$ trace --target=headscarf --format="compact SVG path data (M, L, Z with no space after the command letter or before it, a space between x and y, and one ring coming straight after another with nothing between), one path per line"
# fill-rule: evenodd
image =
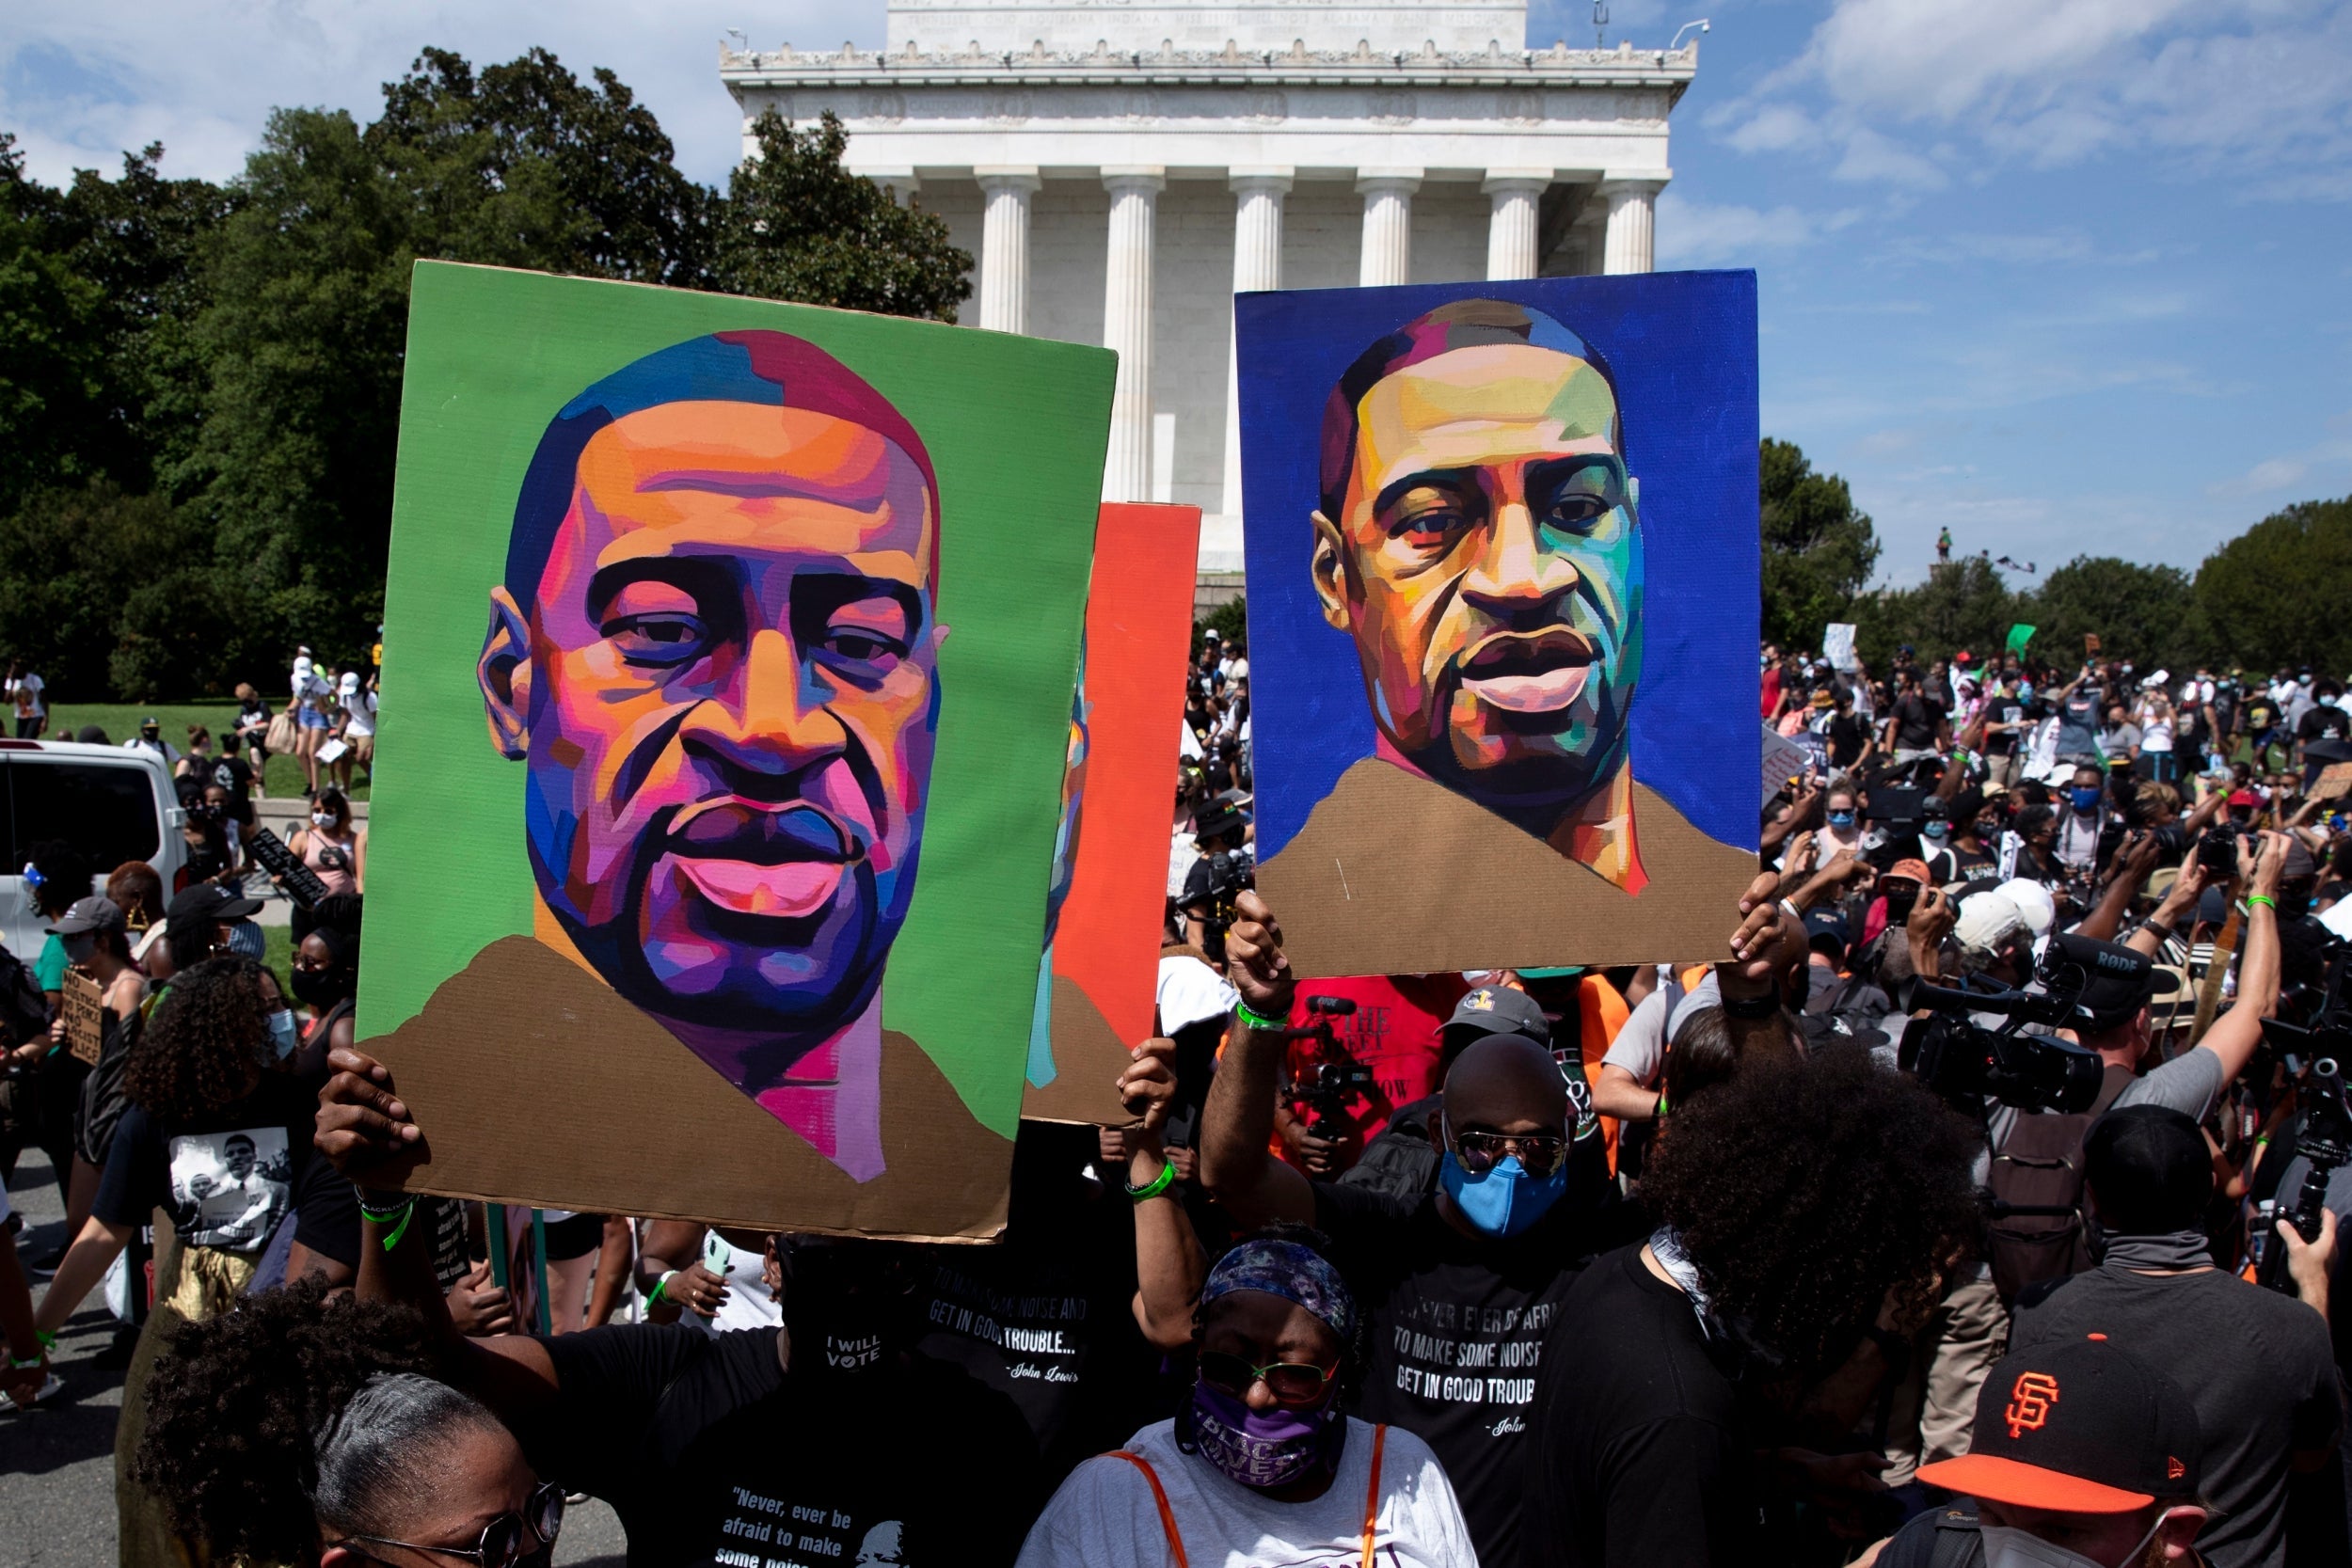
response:
M1344 1345L1352 1339L1356 1315L1354 1297L1333 1265L1318 1252L1297 1242L1268 1238L1254 1238L1241 1242L1224 1255L1210 1271L1201 1291L1200 1303L1204 1307L1218 1298L1240 1291L1254 1291L1280 1297L1298 1305L1329 1327Z

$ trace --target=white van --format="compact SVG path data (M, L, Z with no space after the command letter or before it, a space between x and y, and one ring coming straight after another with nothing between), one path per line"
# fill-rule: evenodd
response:
M76 743L0 738L0 825L8 835L0 847L0 940L28 965L43 948L47 921L38 911L22 873L34 845L58 839L72 845L93 868L92 892L103 892L106 877L123 862L144 861L155 868L168 895L185 858L183 811L167 766L151 752Z

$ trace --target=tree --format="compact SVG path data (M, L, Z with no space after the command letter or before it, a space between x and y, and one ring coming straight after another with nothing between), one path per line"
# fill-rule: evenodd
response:
M847 135L830 111L818 125L799 131L771 109L754 123L758 152L733 171L717 227L715 286L729 293L954 322L958 304L970 296L971 254L950 245L946 221L911 202L901 208L891 192L842 168Z
M543 48L479 72L453 52L428 47L400 81L385 85L385 112L366 132L367 144L410 203L414 245L421 255L681 286L704 286L707 280L708 222L713 195L675 168L671 140L612 71L596 67L591 89Z
M2344 610L2352 601L2352 498L2296 503L2260 521L2207 557L2195 577L2194 592L2217 651L2249 670L2265 671L2280 665L2306 663L2339 675L2352 669L2352 624Z
M2018 608L2017 618L2037 626L2037 643L2051 657L2072 657L2087 633L2099 636L2104 656L2131 660L2141 670L2191 666L2204 652L2203 622L2188 575L2176 567L2133 563L2115 557L2078 557L2051 572L2037 591Z
M1854 507L1847 483L1838 476L1815 472L1798 446L1766 437L1761 446L1759 468L1763 560L1763 634L1783 646L1819 648L1827 623L1851 619L1854 601L1868 580L1881 550L1868 516Z
M32 489L83 478L103 469L104 443L92 436L106 421L106 364L103 293L95 282L77 274L61 251L56 193L24 179L12 136L0 133L0 512L11 511Z
M1981 556L1963 556L1931 573L1926 584L1904 590L1884 590L1856 600L1857 642L1866 663L1883 671L1899 644L1910 644L1922 660L1947 657L1963 648L1982 657L2001 650L2009 626L2021 617L2021 601L2011 594L1988 560Z

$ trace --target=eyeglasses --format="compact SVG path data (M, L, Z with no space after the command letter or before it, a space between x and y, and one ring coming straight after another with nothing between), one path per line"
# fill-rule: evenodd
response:
M1327 1369L1310 1363L1280 1362L1256 1367L1243 1357L1225 1353L1202 1351L1197 1357L1200 1380L1237 1398L1245 1398L1257 1382L1264 1381L1279 1404L1307 1405L1320 1402L1330 1380L1337 1375L1337 1366Z
M526 1531L535 1541L537 1548L550 1548L559 1535L564 1511L565 1492L561 1484L550 1482L534 1489L519 1513L512 1512L494 1517L485 1527L475 1550L416 1544L365 1535L346 1536L345 1541L397 1547L469 1560L484 1568L514 1568L527 1554L523 1548Z
M1506 1134L1478 1132L1453 1134L1448 1125L1445 1132L1460 1164L1472 1175L1484 1175L1508 1155L1517 1155L1524 1171L1539 1180L1549 1176L1562 1163L1568 1144L1565 1137L1549 1134Z

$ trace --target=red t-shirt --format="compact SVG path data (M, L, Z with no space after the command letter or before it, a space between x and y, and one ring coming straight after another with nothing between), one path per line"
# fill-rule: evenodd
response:
M1356 1148L1383 1129L1397 1107L1427 1096L1439 1088L1439 1028L1470 987L1458 974L1354 977L1300 982L1289 1022L1302 1028L1313 1019L1308 999L1322 995L1356 1002L1355 1013L1329 1018L1336 1042L1352 1061L1371 1069L1373 1083L1348 1090L1343 1101L1344 1117L1357 1133ZM1319 1041L1304 1039L1291 1041L1286 1057L1287 1082L1296 1085L1311 1076L1311 1069L1326 1057ZM1306 1101L1292 1106L1300 1119L1313 1126L1319 1117Z

